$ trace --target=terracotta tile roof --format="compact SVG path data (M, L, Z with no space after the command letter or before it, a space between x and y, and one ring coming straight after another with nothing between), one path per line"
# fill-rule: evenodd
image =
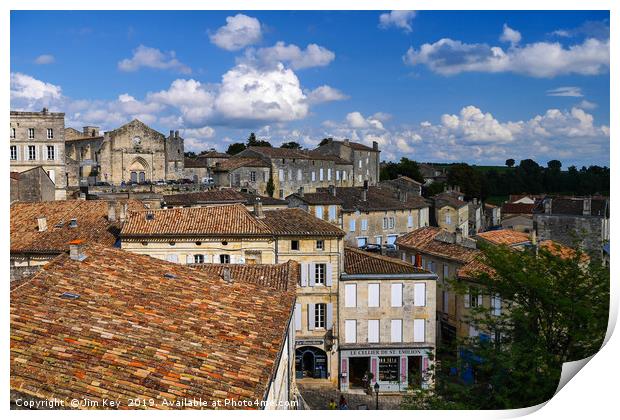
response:
M245 205L252 205L256 202L256 198L260 198L260 201L266 206L287 206L289 201L280 199L273 197L265 196L254 194L248 192L240 191L239 194L245 198Z
M69 250L68 242L78 238L84 239L88 243L97 243L108 246L113 246L117 240L120 229L119 217L121 204L127 203L129 212L144 209L144 205L140 201L134 200L118 201L115 213L117 222L108 222L108 201L100 200L68 200L59 201L24 203L15 203L11 205L10 226L11 253L59 253ZM40 215L46 217L47 230L39 233L37 219ZM77 227L70 227L70 221L77 218Z
M242 204L208 207L200 207L148 210L130 213L121 231L121 238L141 237L190 236L271 236L271 232L268 226L262 221L255 218Z
M435 205L438 209L446 206L450 206L458 209L464 206L468 205L468 203L462 200L463 194L453 191L448 191L437 194L431 198L435 201Z
M502 229L498 230L495 230L479 233L475 236L495 245L505 245L512 246L525 243L530 243L530 239L529 234L509 229Z
M336 187L336 197L342 200L342 210L346 212L353 212L358 211L363 212L393 210L403 210L424 208L429 206L428 202L423 198L418 196L407 195L407 200L403 202L396 197L391 189L383 189L378 187L370 186L366 193L366 201L363 200L363 187ZM317 192L325 193L329 191L327 188L317 188Z
M346 274L427 274L432 275L430 272L416 267L412 264L397 259L363 251L350 247L345 247L344 260L344 270Z
M198 192L166 195L163 198L166 205L185 205L208 204L226 204L243 203L248 200L238 192L232 189L222 189L220 190L211 190Z
M502 214L532 214L535 204L519 203L503 203L501 208Z
M496 272L482 261L482 256L479 258L475 258L471 261L458 269L457 272L457 277L463 279L473 279L480 274L484 273L492 275Z
M310 236L317 237L330 236L343 237L346 233L333 224L319 219L305 211L297 208L286 208L288 209L270 210L264 210L265 219L260 219L266 224L275 236Z
M551 240L544 240L539 243L539 247L548 251L553 255L558 256L564 259L568 259L572 258L576 255L576 251L572 248ZM583 254L581 259L588 262L589 258L586 254Z
M10 172L10 178L12 179L19 180L20 178L20 173L18 172Z
M343 200L336 196L328 192L315 192L313 193L304 193L302 197L299 193L292 194L292 196L308 204L313 205L343 205Z
M258 264L254 265L242 264L192 264L190 267L212 275L222 277L224 270L229 269L233 281L239 278L260 286L273 288L277 290L284 291L290 290L295 291L300 279L300 272L299 265L290 259L287 263L271 265L272 264Z
M399 247L448 259L461 263L467 263L476 257L480 252L479 250L454 243L449 243L435 239L442 234L442 230L437 227L428 227L422 227L397 238L396 243Z
M260 158L256 158L252 157L248 158L238 157L233 157L224 161L217 162L214 170L216 172L224 172L234 170L243 167L270 167L270 164L265 162Z
M283 291L257 284L255 279L237 275L230 284L215 274L116 249L93 246L85 249L87 258L80 262L72 260L65 254L59 256L31 279L11 291L11 362L10 385L12 391L44 399L57 398L64 401L84 396L96 401L106 398L121 401L127 410L127 398L152 398L159 404L154 408L171 408L161 405L163 399L172 402L188 399L201 399L207 402L226 399L241 400L264 399L285 339L295 300L294 286ZM290 271L296 277L299 270L291 267Z

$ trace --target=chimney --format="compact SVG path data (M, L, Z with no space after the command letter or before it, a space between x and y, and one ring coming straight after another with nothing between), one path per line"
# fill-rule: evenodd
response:
M172 138L174 137L174 130L170 130L170 134L169 137Z
M377 151L378 149L378 143L377 141L373 141L372 144L372 146L373 150Z
M368 181L369 180L364 180L363 186L365 188L363 189L367 191L369 186Z
M422 268L422 255L420 254L416 254L415 257L415 267Z
M336 189L334 185L329 185L328 190L331 195L336 196Z
M262 203L260 199L260 197L256 197L256 200L254 204L254 211L255 217L260 218L258 219L264 218L264 215Z
M350 144L350 143L349 139L344 139L343 143L344 143L345 146L349 146Z
M79 239L69 242L69 244L70 250L69 255L72 260L78 261L82 261L86 259L86 255L84 253L84 241Z
M583 215L586 216L590 216L591 214L591 197L588 197L583 199Z
M303 198L304 196L304 187L302 186L300 187L299 187L298 191L298 195Z
M176 138L179 138L179 132L177 129L174 134L175 139Z
M47 221L45 216L41 215L37 217L37 222L38 230L39 232L43 232L47 230Z
M227 283L232 284L233 282L233 281L230 269L229 267L224 267L222 270L222 279Z
M82 200L82 201L86 200L86 194L82 192L80 192L78 198L78 200Z
M549 198L544 201L544 210L545 214L551 214L552 212L552 200L553 199Z
M362 189L361 194L361 198L363 202L367 201L367 189Z
M535 247L537 244L537 240L536 231L537 230L533 229L532 230L530 233L530 241Z
M462 232L460 228L457 228L455 231L455 244L462 244L463 240Z
M116 220L116 213L115 209L116 203L113 201L109 201L108 204L108 221L111 222L115 222Z
M121 223L125 222L125 221L127 217L128 204L126 203L124 203L121 207L119 218Z
M47 114L48 112L48 108L44 107L42 110L43 115L44 114Z

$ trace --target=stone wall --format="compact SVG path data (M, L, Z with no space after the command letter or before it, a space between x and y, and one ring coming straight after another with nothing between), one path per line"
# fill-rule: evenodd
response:
M561 215L547 214L534 214L534 228L540 241L547 240L552 240L567 246L573 247L577 244L583 247L585 251L600 253L603 243L609 239L609 220L598 216Z

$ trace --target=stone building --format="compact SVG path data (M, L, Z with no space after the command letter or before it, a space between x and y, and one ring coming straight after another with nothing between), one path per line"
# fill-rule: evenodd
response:
M210 179L213 179L215 166L219 162L223 162L233 157L225 153L221 153L214 150L211 150L192 158L187 157L184 159L185 175L186 178L191 179L195 182L208 183Z
M395 191L367 185L360 187L339 187L319 188L316 193L306 193L301 191L288 197L290 207L299 207L310 212L319 218L329 221L338 225L346 232L345 241L350 246L362 247L368 244L393 245L397 237L418 228L429 224L429 205L426 200L418 196L410 196L401 191Z
M10 171L20 173L38 166L44 169L55 186L55 199L63 201L66 197L67 181L65 159L65 132L64 113L50 112L46 107L40 112L10 111Z
M345 248L345 264L340 283L340 388L342 392L368 387L378 383L380 392L403 392L411 388L427 388L432 385L433 363L436 347L436 275L399 260L365 252L352 248Z
M468 327L463 325L462 312L459 305L459 297L451 288L448 281L457 277L458 270L475 259L481 253L476 248L476 242L472 239L464 237L458 233L450 233L437 227L428 227L418 229L399 238L396 242L401 259L438 275L437 288L438 341L452 342L457 336L462 337L462 331Z
M602 248L610 239L609 218L610 214L609 201L607 197L596 196L598 197L548 197L541 201L534 210L534 228L540 241L552 240L569 247L581 246L587 252L601 256Z
M483 207L484 211L484 227L488 229L489 228L497 227L501 224L502 218L501 207L488 203L484 203Z
M440 193L432 197L433 207L431 224L452 233L458 231L465 237L469 236L469 205L464 199L464 195L457 190L451 190Z
M233 158L216 163L213 172L214 183L217 187L241 189L263 195L268 195L267 191L267 187L271 174L271 165L260 158L251 157L245 158L233 157Z
M194 269L123 251L74 241L68 254L59 255L47 269L11 290L11 326L10 379L11 401L14 406L30 401L53 402L61 409L295 409L299 398L293 370L295 289L299 279L299 265L291 262L270 266L216 266Z
M412 196L422 196L422 184L407 176L399 175L396 179L386 180L379 182L379 186L383 188L390 189L394 190L396 192L401 191L406 193Z
M352 165L352 179L353 183L349 186L362 186L365 182L369 185L376 186L380 178L380 152L377 141L373 141L372 148L358 142L352 142L347 139L340 141L330 139L326 139L314 150L318 153L328 156L338 156L343 162Z
M38 166L22 172L11 172L10 177L10 199L11 203L18 201L24 202L53 201L56 199L56 186L42 166Z
M275 264L291 260L298 262L301 268L301 279L297 291L297 303L295 311L297 377L311 377L327 379L337 385L338 377L337 339L338 335L338 277L342 269L343 241L344 232L334 225L318 219L299 209L263 210L261 202L257 201L253 214L242 204L201 207L150 210L130 213L121 233L121 246L125 250L183 264L221 263L230 264ZM305 359L308 364L299 364Z
M271 169L270 175L274 185L274 196L282 199L287 196L296 192L302 187L309 192L315 191L317 188L326 187L330 185L343 186L349 186L354 185L353 176L354 172L352 163L335 155L328 155L314 151L299 150L283 148L261 147L250 147L237 155L240 158L256 158L268 164ZM267 194L265 181L264 191L258 191L259 194Z
M84 179L89 179L90 184L95 181L107 182L113 185L119 185L123 183L181 179L184 175L184 142L177 131L170 131L170 135L166 137L138 120L134 120L116 129L100 135L98 127L85 127L81 137L72 131L66 146L67 159L72 168L71 173L75 174L75 179L71 180L70 186L76 186Z

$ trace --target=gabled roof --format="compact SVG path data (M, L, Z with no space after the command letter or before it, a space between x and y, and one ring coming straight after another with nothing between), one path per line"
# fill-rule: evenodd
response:
M378 187L370 186L366 192L366 200L363 200L363 193L364 187L336 187L336 198L342 200L342 210L346 212L353 212L357 211L364 212L377 211L418 209L430 206L424 198L417 196L408 195L406 201L399 200L391 189L383 189ZM323 193L329 193L329 188L317 188L316 192Z
M111 135L117 132L125 129L129 127L139 127L156 135L163 137L165 137L165 135L150 127L146 124L139 120L134 118L132 121L128 122L113 130L109 131Z
M343 200L339 198L328 192L321 191L323 192L305 193L301 196L298 192L288 197L294 197L307 204L312 205L343 205Z
M490 231L478 233L476 237L484 240L492 244L497 245L501 245L514 246L516 245L530 243L530 237L527 233L519 232L514 230L508 229L499 229Z
M238 192L232 189L223 189L219 190L212 190L188 193L165 195L163 199L166 205L185 205L208 204L225 204L244 203L247 201L245 197Z
M397 259L363 251L350 247L345 247L344 262L344 270L347 275L362 274L428 274L431 278L433 274L425 270L419 268L409 263Z
M256 218L242 204L208 207L200 207L148 210L130 213L121 232L121 238L140 237L211 236L257 236L262 237L271 236L271 231L264 222Z
M144 205L138 200L128 200L116 203L116 221L110 222L108 218L108 201L98 200L66 200L64 201L32 202L33 203L18 202L11 205L10 223L11 253L58 253L67 251L69 247L68 242L77 239L82 239L89 243L96 243L108 246L113 246L117 240L120 229L119 217L120 213L120 206L126 203L130 211L144 210ZM39 233L37 218L43 215L46 219L47 230ZM70 227L70 219L77 219L77 227Z
M440 208L448 206L458 209L468 205L468 203L460 198L464 195L463 194L455 191L446 191L433 196L432 199L434 200L436 208Z
M313 215L303 210L296 208L286 208L288 209L268 210L264 211L264 218L259 220L264 222L275 236L301 236L324 237L343 237L346 233L333 224L317 218Z
M503 203L501 210L503 215L510 214L533 214L533 209L534 211L535 204L520 203Z
M222 172L231 171L243 167L271 167L271 165L260 158L254 157L232 157L232 158L216 163L214 171L217 172Z
M461 245L456 243L451 243L438 239L445 233L439 227L422 227L397 238L396 243L399 247L448 259L461 263L467 263L476 257L480 252L479 250Z
M266 206L287 206L289 201L280 199L274 197L264 196L242 191L240 191L239 194L246 199L245 204L248 205L253 205L257 200L259 198L262 204Z
M590 211L591 216L609 217L609 212L608 199L603 197L551 197L537 203L533 210L534 213L542 214L545 213L544 208L544 201L551 200L551 214L572 215L578 216L583 215L584 201L589 198L591 200Z
M243 264L191 264L190 266L193 268L217 277L222 277L225 270L229 270L232 280L242 279L242 281L250 282L259 286L272 288L281 291L295 291L300 278L300 274L299 265L292 260L282 264L257 264L253 265Z
M279 279L275 285L234 268L231 284L213 270L201 270L115 249L92 246L85 249L86 259L80 262L70 259L67 254L60 255L29 280L11 290L11 316L10 385L11 391L42 399L57 398L67 403L78 395L100 402L104 398L126 402L128 398L154 399L157 404L154 408L168 408L161 404L163 398L171 402L186 400L263 400L274 377L289 325L295 300L295 286L299 277L299 266L293 262L262 269L266 277ZM287 273L289 282L284 291L280 281Z

